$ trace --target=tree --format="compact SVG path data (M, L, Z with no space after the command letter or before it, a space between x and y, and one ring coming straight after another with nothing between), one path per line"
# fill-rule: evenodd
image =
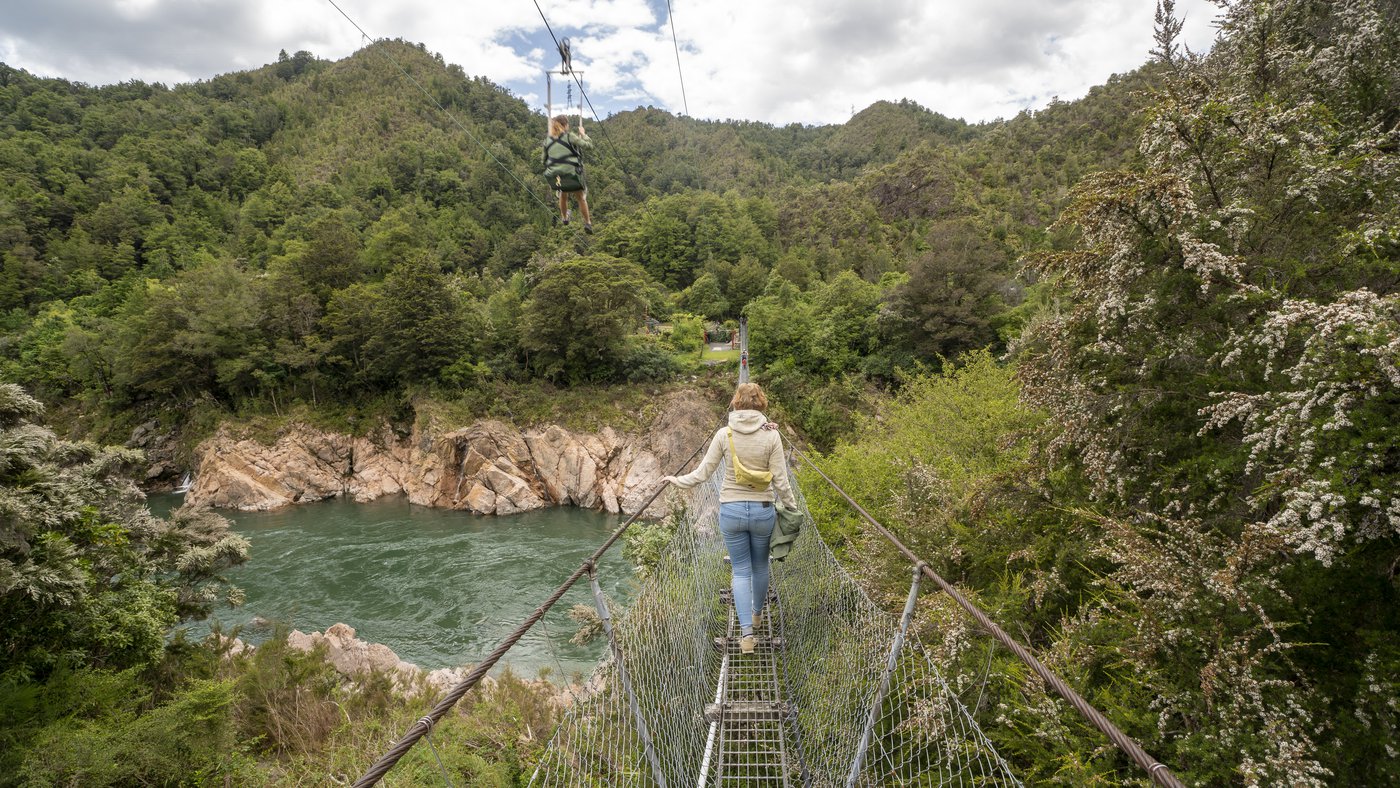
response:
M553 381L572 384L610 380L623 376L622 362L625 355L627 338L639 323L646 300L644 294L648 287L645 273L636 264L606 255L592 255L546 263L524 309L522 320L521 345L529 355L530 367L539 375Z
M723 319L730 311L730 302L724 298L717 278L713 273L707 272L698 277L692 284L677 296L677 306L687 311L704 316L712 320Z
M97 667L117 669L148 666L162 654L168 629L184 617L206 615L212 602L231 592L218 580L223 570L246 559L246 541L229 533L227 520L206 512L182 511L169 520L155 519L143 505L144 497L125 473L140 458L136 451L65 442L35 421L43 407L15 384L0 384L0 443L7 447L0 464L0 626L6 634L0 683L42 681L58 668Z
M377 300L371 313L374 330L365 345L364 352L372 374L384 382L424 382L436 379L443 368L464 357L472 355L484 325L475 303L443 275L436 260L424 252L413 255L390 272L383 283L381 298Z
M910 265L908 280L889 291L880 319L881 331L891 344L922 361L935 361L937 357L952 358L966 351L987 346L995 339L991 319L1004 307L998 295L998 287L1003 280L999 272L1007 267L1006 255L986 234L965 220L950 220L935 225L928 234L930 249Z
M359 263L360 243L355 229L337 214L317 219L306 231L306 244L287 256L286 266L289 272L301 279L318 297L323 304L329 299L331 293L348 286L358 279L361 272Z
M252 393L258 385L253 371L266 363L267 344L259 329L265 317L257 280L231 260L209 260L172 278L169 284L151 282L134 289L124 305L117 335L113 339L118 344L116 382L130 391L153 397L167 397L176 392L190 395L202 390L231 398Z
M731 312L741 312L743 307L763 293L767 282L768 272L754 256L745 256L732 266L729 272L725 290L726 299L731 306Z

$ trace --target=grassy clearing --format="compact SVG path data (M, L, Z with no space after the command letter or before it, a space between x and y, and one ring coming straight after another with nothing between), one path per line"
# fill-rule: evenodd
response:
M736 349L729 349L717 351L711 349L710 345L706 345L702 352L702 361L708 363L716 363L737 362L740 357L740 351Z

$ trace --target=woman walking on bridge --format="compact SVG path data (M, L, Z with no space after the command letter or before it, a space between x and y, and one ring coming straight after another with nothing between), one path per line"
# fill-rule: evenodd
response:
M727 457L720 497L719 526L731 559L734 604L742 630L741 652L752 653L755 648L754 625L762 612L769 588L769 545L775 523L774 497L786 508L796 511L797 505L790 481L779 434L762 412L767 406L767 397L757 384L745 383L738 387L732 399L728 425L716 432L700 465L693 471L680 477L668 476L662 479L686 490L708 479Z

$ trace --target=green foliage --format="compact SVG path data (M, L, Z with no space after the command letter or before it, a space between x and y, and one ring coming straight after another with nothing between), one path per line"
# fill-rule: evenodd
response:
M395 267L386 277L370 315L373 326L363 350L368 374L388 381L419 382L431 380L446 366L471 354L474 339L484 327L474 298L440 276L438 263L424 255L414 255Z
M729 301L725 299L721 291L717 277L706 271L677 296L677 305L687 311L715 321L729 313L730 309Z
M229 533L227 521L207 511L180 510L165 521L152 516L126 472L139 457L132 451L64 441L34 421L43 413L39 403L14 384L0 384L0 626L4 632L4 668L0 675L0 783L32 785L174 784L189 775L226 773L233 738L227 716L228 686L217 682L193 683L158 707L150 707L150 695L165 688L146 684L140 672L157 670L166 656L168 630L182 619L205 616L218 598L238 599L221 578L225 570L246 559L246 541Z
M663 383L675 378L682 366L658 338L643 335L629 337L625 356L621 364L626 371L626 380L630 383Z
M88 785L92 786L196 784L238 774L234 727L229 711L234 699L230 681L196 681L178 691L172 699L143 713L128 709L112 709L98 716L68 717L47 726L28 744L28 750L15 776L19 785L34 786ZM141 691L138 685L124 687L129 696ZM94 676L86 681L100 683L104 677Z
M668 347L681 354L699 354L705 346L705 333L703 321L696 315L683 312L678 312L671 315L671 331L663 336Z
M957 517L967 513L974 499L1028 462L1030 433L1043 421L1043 416L1023 407L1011 370L1001 366L984 351L967 355L940 374L909 379L897 397L881 403L875 414L858 417L850 437L817 462L858 500L873 502L871 511L878 519L903 526L900 532L930 548L929 555L983 558L981 551L964 550L957 542L957 537L968 538L976 524L973 520L958 522ZM839 543L858 531L853 514L824 484L803 484L816 522Z
M910 265L908 279L891 290L881 317L881 329L896 353L915 359L952 358L963 352L991 345L996 338L992 329L993 321L1003 307L999 291L1005 280L997 273L1009 267L1005 253L984 233L970 223L949 221L936 224L927 235L930 249Z
M572 384L613 380L626 376L626 340L640 321L645 303L643 292L647 286L644 272L633 263L604 254L546 263L522 313L522 347L529 355L531 368L541 376L552 381Z
M673 508L664 519L634 523L624 534L622 539L624 556L632 563L638 578L645 579L662 559L667 549L671 544L678 528L686 523L684 510Z
M1337 6L1281 3L1234 4L1225 11L1225 35L1207 57L1180 53L1170 2L1160 12L1157 57L1166 79L1154 98L1141 146L1147 160L1140 168L1098 174L1081 181L1060 221L1079 234L1068 251L1037 255L1037 270L1054 283L1066 307L1031 324L1024 334L1022 375L1029 400L1043 406L1063 429L1052 444L1091 484L1095 553L1113 559L1102 580L1105 596L1076 628L1083 649L1069 656L1084 671L1115 655L1139 671L1139 686L1107 693L1131 707L1150 695L1159 711L1154 746L1199 781L1215 784L1368 784L1395 781L1392 767L1371 757L1396 728L1395 715L1375 718L1364 734L1351 723L1355 707L1398 702L1394 681L1359 683L1375 666L1394 662L1396 531L1396 427L1400 302L1394 210L1400 178L1391 107L1372 99L1400 91L1394 67L1381 79L1368 63L1400 64L1400 26L1388 6L1366 2ZM1365 49L1368 64L1333 55Z
M263 644L250 655L238 656L224 669L237 689L231 713L243 744L260 762L249 783L268 786L288 786L333 776L338 780L354 780L437 700L438 692L419 678L402 683L388 675L372 673L349 677L338 675L321 652L303 652L289 648L281 635ZM394 780L415 784L441 780L438 757L455 783L508 786L529 775L524 771L554 726L553 686L544 681L525 681L506 671L488 686L473 691L433 729L434 755L426 745L411 750L394 769Z
M751 302L747 308L750 342L750 360L756 375L779 405L787 418L794 420L818 446L827 446L850 430L866 384L861 374L886 368L878 336L878 316L883 293L897 280L887 279L880 285L869 284L850 272L843 272L830 281L803 292L787 281L777 278L767 294Z
M167 630L184 616L203 615L221 592L220 573L246 558L246 541L228 532L227 520L206 512L180 512L169 520L154 518L141 503L143 497L124 473L139 456L130 451L64 441L31 420L41 411L38 403L13 384L0 384L0 624L6 633L3 682L41 681L53 671L70 666L98 666L117 669L146 667L160 658Z
M231 782L238 785L289 786L332 778L344 782L355 778L436 700L436 691L419 679L399 679L374 672L346 678L335 671L323 651L304 652L289 647L283 631L252 652L228 651L231 640L188 646L148 673L88 670L56 672L45 683L0 689L0 763L6 767L0 785L175 785ZM555 687L545 682L522 680L507 672L469 696L434 729L434 746L453 780L463 784L509 786L522 779L553 726ZM394 770L394 779L415 783L442 779L436 758L425 746L411 751Z

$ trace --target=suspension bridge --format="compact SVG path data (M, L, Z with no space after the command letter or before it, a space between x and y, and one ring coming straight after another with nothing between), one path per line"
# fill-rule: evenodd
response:
M842 567L814 527L807 527L786 559L772 567L772 584L754 653L742 653L718 519L720 472L708 483L671 494L671 542L630 605L609 599L599 578L599 560L667 488L662 486L526 619L416 723L353 784L358 788L376 785L415 744L431 737L433 727L586 575L608 652L570 706L531 776L530 786L887 786L1021 786L1021 782L909 628L924 583L951 597L985 634L1012 652L1159 785L1180 788L1181 782L905 546L789 442L789 466L800 461L846 500L867 524L909 560L909 591L900 617L883 610ZM391 55L380 53L542 207L551 208ZM559 73L578 85L580 127L585 103L593 107L570 60L567 40L560 42L539 3L533 2L563 59ZM740 320L739 383L748 382L747 326ZM333 0L327 0L368 41L375 40ZM809 525L812 519L795 478L793 489ZM667 6L680 76L680 54L669 0Z
M587 578L608 652L568 708L530 779L531 786L847 786L1018 786L1023 785L910 628L916 602L926 586L949 595L987 635L1010 650L1160 786L1182 786L1167 767L1154 759L915 555L789 442L792 462L803 463L841 495L876 533L889 540L909 561L909 591L901 616L884 611L840 564L814 527L806 527L786 560L773 563L770 595L752 655L741 652L724 545L718 530L720 474L689 491L671 490L666 524L672 534L669 545L629 605L608 597L599 578L599 560L666 489L664 484L530 615L354 783L362 788L376 784L412 746L431 735L432 729L574 585ZM747 331L741 323L739 383L748 379ZM809 513L800 487L793 481L801 511Z

